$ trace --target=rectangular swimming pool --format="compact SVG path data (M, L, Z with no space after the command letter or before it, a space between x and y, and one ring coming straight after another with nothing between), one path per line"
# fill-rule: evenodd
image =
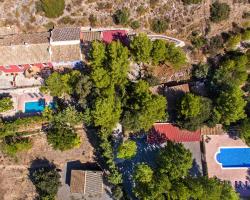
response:
M35 113L44 111L45 107L45 101L46 100L42 99L41 100L33 102L26 102L25 105L25 113Z
M225 147L221 147L215 156L217 158L215 158L218 163L219 164L224 168L246 168L250 167L250 148L246 147L235 147L229 148Z

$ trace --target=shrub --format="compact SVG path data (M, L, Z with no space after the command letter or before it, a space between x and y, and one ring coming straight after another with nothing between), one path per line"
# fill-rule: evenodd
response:
M225 3L221 3L217 1L215 3L214 2L210 8L210 19L211 21L216 23L220 22L229 18L230 10L230 9L229 5Z
M241 35L239 34L234 35L230 36L229 40L228 38L227 45L226 43L227 48L232 49L236 48L236 46L240 43L241 39Z
M118 150L117 157L121 159L129 159L135 156L136 154L137 149L136 142L134 141L128 140L126 141L122 144L119 146Z
M193 4L198 4L202 2L202 0L182 0L183 3L188 5Z
M200 49L202 47L206 44L207 44L207 41L205 37L201 36L199 37L194 37L191 41L192 45L196 48Z
M242 40L245 41L250 40L250 29L245 30L242 34Z
M209 53L214 54L218 53L218 50L223 48L224 44L224 41L221 35L217 35L215 36L210 38L209 45L207 47L206 51Z
M13 102L11 98L9 97L5 97L1 99L0 100L0 113L3 112L8 111L14 108L13 106Z
M62 15L64 11L65 7L65 0L41 0L42 5L41 5L44 12L45 12L45 16L49 18L56 18Z
M159 0L150 0L150 6L151 8L155 8L159 2Z
M74 148L74 147L79 146L81 142L79 137L75 131L70 127L66 126L62 126L61 124L54 124L49 130L47 134L47 137L48 143L52 145L54 149L57 149L62 151Z
M130 25L132 29L136 29L140 28L140 22L136 20L134 21L132 21Z
M155 20L154 18L151 24L151 30L157 33L163 33L167 30L168 26L168 20L164 19L155 18Z
M19 139L13 140L13 138L6 137L5 140L4 144L3 145L3 149L4 153L8 154L6 155L15 156L16 154L17 153L22 151L26 151L30 149L31 149L32 145L31 141L28 139L27 138L23 139Z
M128 22L130 14L128 9L126 8L121 9L117 10L113 16L114 23L117 24L126 25Z
M31 172L30 177L32 181L35 186L41 200L51 200L55 199L56 193L57 195L58 187L61 185L60 180L60 176L58 172L56 170L54 166L52 167L41 168L34 170L36 171Z
M209 69L209 66L207 64L203 64L201 63L199 64L194 66L192 73L194 78L199 79L205 79L207 77Z

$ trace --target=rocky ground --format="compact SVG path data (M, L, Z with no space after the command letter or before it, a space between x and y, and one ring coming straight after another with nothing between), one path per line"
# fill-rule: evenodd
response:
M205 0L199 5L184 6L181 0L111 0L107 1L103 0L66 0L66 7L63 16L55 19L50 19L46 18L36 2L40 0L0 0L0 25L4 26L9 25L15 27L17 31L28 32L43 30L45 30L53 23L59 26L73 26L77 25L86 26L90 25L89 17L92 13L97 19L95 26L114 26L112 18L113 13L118 9L124 7L129 8L131 20L139 20L142 25L142 29L149 30L151 20L156 17L161 17L169 20L169 31L166 31L168 35L178 36L180 38L186 38L193 30L203 31L211 24L211 30L210 34L213 35L231 28L233 22L239 23L243 23L246 21L242 17L243 12L250 11L248 0L219 0L226 2L230 5L231 11L230 19L218 24L214 24L210 23L209 20L210 11L209 10L212 0Z

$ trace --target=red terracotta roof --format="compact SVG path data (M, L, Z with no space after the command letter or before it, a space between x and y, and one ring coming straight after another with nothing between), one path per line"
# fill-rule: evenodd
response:
M185 142L200 141L201 137L201 131L199 130L195 131L191 131L180 129L180 128L169 123L157 123L153 125L153 127L148 135L148 142L151 143L156 143L160 144L165 142L168 140L176 142Z
M109 43L113 41L114 40L119 40L124 41L127 37L127 31L125 30L107 30L109 31L104 31L102 32L103 36L102 38L104 42Z
M37 63L35 64L29 64L17 65L1 66L0 67L0 71L4 72L5 73L15 73L24 72L24 71L32 66L36 66L42 69L43 68L46 66L51 67L53 67L52 63Z

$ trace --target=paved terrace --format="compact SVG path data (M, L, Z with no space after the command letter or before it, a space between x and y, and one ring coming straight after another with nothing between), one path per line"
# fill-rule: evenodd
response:
M235 181L239 182L240 180L244 185L248 180L248 185L250 185L248 175L249 177L249 169L247 168L235 169L222 169L220 165L216 162L215 157L216 154L219 149L219 147L235 147L239 146L243 147L247 147L246 145L241 139L237 138L232 138L228 135L226 134L224 135L212 135L204 136L205 154L205 159L206 157L208 175L209 177L213 177L215 176L222 180L227 180L231 182L234 187L235 185ZM242 188L236 188L236 189L241 195L242 196L250 196L250 189Z

